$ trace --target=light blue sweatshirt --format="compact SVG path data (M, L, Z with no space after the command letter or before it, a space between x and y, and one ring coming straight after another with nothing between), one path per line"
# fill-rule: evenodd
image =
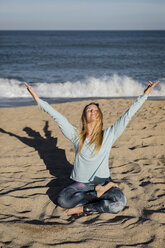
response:
M110 177L110 173L108 163L109 156L111 148L113 144L116 140L123 132L128 123L132 117L139 109L145 101L149 95L141 95L137 99L132 105L113 125L108 128L104 130L103 137L103 142L100 150L94 157L93 153L94 149L94 144L89 146L89 140L85 139L80 155L78 152L79 150L79 133L78 129L71 125L65 117L58 112L46 102L40 99L38 102L39 107L50 115L56 122L60 128L62 132L73 144L75 148L75 157L73 169L70 178L76 181L85 183L94 182L94 183L100 180L105 181L105 179Z

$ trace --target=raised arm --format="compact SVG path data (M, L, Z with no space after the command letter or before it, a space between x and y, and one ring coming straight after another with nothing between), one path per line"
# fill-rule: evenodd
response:
M41 109L46 112L55 120L65 137L69 139L72 143L75 143L77 139L77 129L69 123L67 119L61 114L57 111L50 105L46 102L40 99L39 97L33 88L26 83L25 84L25 85L30 93L34 99L38 104Z
M127 111L119 118L111 128L113 129L111 129L113 132L113 143L115 142L117 138L121 135L129 122L133 116L140 108L148 97L148 96L152 90L159 82L158 80L156 83L149 82L147 86L144 91L144 93L143 95L138 97L137 99Z

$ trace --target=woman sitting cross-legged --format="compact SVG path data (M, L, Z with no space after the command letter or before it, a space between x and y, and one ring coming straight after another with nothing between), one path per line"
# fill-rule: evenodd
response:
M134 114L136 113L145 101L152 90L158 83L158 81L155 83L149 82L145 90L143 95L139 96L130 108L111 126L103 131L103 118L101 110L98 103L93 102L89 103L84 109L82 115L82 130L80 131L68 122L66 118L49 105L48 103L40 99L32 87L25 83L27 88L42 110L48 113L56 121L62 132L73 144L75 149L75 155L74 166L70 177L75 182L61 191L58 197L58 204L63 208L68 208L67 214L69 215L86 213L91 212L102 212L117 213L125 208L127 201L125 196L119 187L111 181L108 163L109 156L111 148L116 139L121 135Z

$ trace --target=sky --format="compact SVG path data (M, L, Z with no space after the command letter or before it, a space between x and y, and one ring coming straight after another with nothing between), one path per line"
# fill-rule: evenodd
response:
M0 30L165 30L165 0L0 0Z

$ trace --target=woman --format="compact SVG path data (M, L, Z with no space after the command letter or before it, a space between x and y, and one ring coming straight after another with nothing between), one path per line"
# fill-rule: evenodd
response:
M142 96L139 96L135 103L111 126L105 130L103 130L102 113L98 104L93 102L85 106L82 115L82 130L80 132L68 122L66 118L59 113L46 102L40 99L32 87L25 83L27 88L42 110L43 110L52 116L57 123L64 135L74 144L75 150L75 155L74 166L70 177L74 182L74 183L63 189L58 197L58 204L63 208L68 208L67 215L80 214L90 212L103 212L116 213L124 209L127 201L125 196L116 184L112 182L109 171L108 160L110 151L113 144L122 133L134 114L136 113L145 101L152 90L158 83L160 81L154 82L156 83L149 82Z

